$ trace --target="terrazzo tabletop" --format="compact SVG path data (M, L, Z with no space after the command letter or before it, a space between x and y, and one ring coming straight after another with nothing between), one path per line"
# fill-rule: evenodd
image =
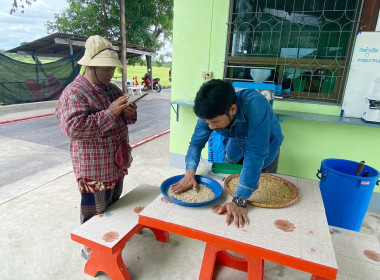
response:
M248 204L247 213L250 223L242 228L237 228L232 224L228 227L225 222L226 216L216 214L213 210L217 209L218 205L231 201L231 197L224 191L223 196L214 203L201 207L185 207L172 203L160 195L140 213L140 223L144 224L145 218L154 219L215 236L240 242L253 248L261 248L278 255L292 260L317 264L334 270L338 269L322 199L317 181L276 174L296 185L299 191L299 201L289 207L276 209L252 207Z

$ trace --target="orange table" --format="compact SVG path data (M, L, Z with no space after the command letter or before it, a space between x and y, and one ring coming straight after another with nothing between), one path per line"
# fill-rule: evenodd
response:
M185 207L170 203L161 195L146 207L139 215L139 224L159 229L206 242L206 246L199 279L212 279L215 265L223 265L248 272L248 279L264 280L264 260L266 260L313 274L313 279L336 279L337 267L334 251L319 189L318 182L289 176L277 175L290 181L299 188L300 201L290 207L278 209L272 209L252 207L248 208L249 225L239 229L232 226L226 227L225 222L225 216L214 213L212 208L227 201L231 201L231 197L225 194L215 203L198 208ZM242 258L231 255L227 251L237 252Z

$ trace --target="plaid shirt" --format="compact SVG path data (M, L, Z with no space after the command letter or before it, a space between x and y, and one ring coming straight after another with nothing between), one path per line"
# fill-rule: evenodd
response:
M127 125L135 123L137 119L137 112L129 118L122 113L116 117L108 108L113 101L123 95L120 89L113 84L109 85L108 93L98 87L94 86L85 78L81 76L77 76L75 80L65 88L60 98L55 111L55 115L58 119L62 130L70 139L70 151L75 175L78 180L82 178L102 182L111 183L120 179L123 174L123 170L114 163L114 155L118 147L122 143L129 143L128 130Z

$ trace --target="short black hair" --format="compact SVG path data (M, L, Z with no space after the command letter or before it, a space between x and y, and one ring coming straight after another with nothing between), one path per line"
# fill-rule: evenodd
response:
M194 112L199 118L206 119L211 119L228 113L229 110L233 104L236 104L236 95L234 90L231 84L227 82L217 79L213 79L203 84L200 88L195 98L194 103Z

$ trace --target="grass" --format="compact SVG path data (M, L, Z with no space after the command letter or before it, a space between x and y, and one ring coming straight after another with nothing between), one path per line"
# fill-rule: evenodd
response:
M171 86L171 82L169 82L169 72L170 68L168 67L154 67L153 65L152 69L153 73L153 78L160 78L160 79L162 86ZM142 78L147 72L147 67L145 66L128 66L127 64L127 79L132 81L133 77L137 76L137 78L140 85L141 83ZM121 79L121 71L115 70L115 73L114 78L119 79Z
M153 74L153 78L160 78L161 84L161 85L166 87L171 86L171 82L169 82L169 72L170 68L168 67L157 67L153 66L152 68ZM142 78L147 72L147 67L145 66L133 66L127 65L127 79L132 81L133 77L137 76L138 83L141 84ZM121 69L119 68L117 69L116 69L114 74L113 79L121 79L122 77ZM80 73L83 74L84 70L83 66Z

